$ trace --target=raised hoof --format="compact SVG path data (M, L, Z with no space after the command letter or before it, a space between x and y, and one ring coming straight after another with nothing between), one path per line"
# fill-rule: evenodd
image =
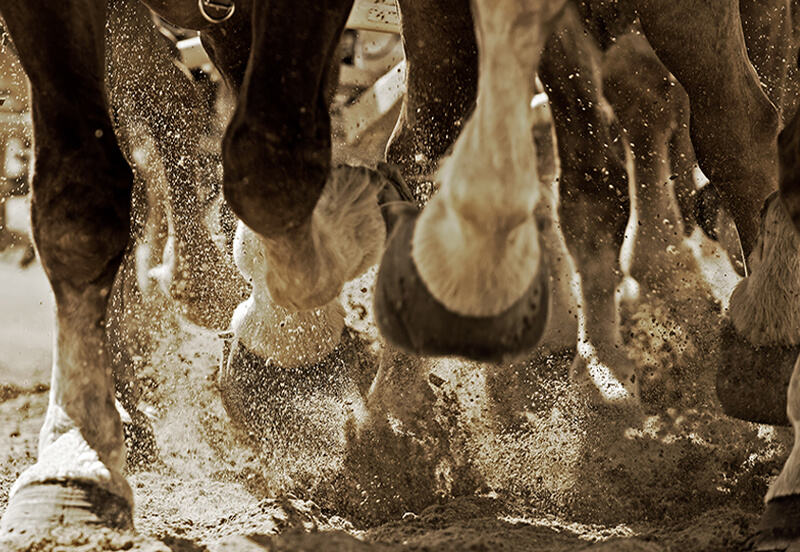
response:
M441 356L456 355L479 361L498 362L516 359L529 352L539 343L547 323L549 303L548 269L542 265L527 292L506 311L497 316L477 317L460 315L449 310L431 295L418 273L411 255L413 234L418 212L413 206L406 206L388 243L377 277L375 295L375 317L381 333L388 342L404 351L419 355Z
M90 483L81 481L46 482L21 487L12 497L0 523L0 538L9 538L33 534L37 534L57 526L96 526L122 530L133 529L132 505L125 499L102 489Z
M722 323L720 353L720 364L716 379L716 392L725 413L730 416L752 422L776 425L790 425L786 412L788 386L794 366L800 352L800 346L787 346L761 347L753 346L736 331L731 320L726 317Z
M361 394L366 390L377 369L377 361L364 342L345 327L340 344L321 363L290 368L285 368L259 356L237 341L231 343L229 357L220 374L220 386L223 405L234 423L258 440L283 440L306 448L314 446L333 447L342 438L345 421L362 402Z
M767 552L800 551L800 495L792 495L774 499L767 503L766 508L756 529L756 533L747 541L745 550L760 552Z

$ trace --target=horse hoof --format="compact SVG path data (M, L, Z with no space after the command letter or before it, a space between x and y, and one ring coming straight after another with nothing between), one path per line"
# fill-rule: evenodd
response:
M537 345L546 327L549 308L549 293L548 270L543 263L526 294L504 312L496 316L478 317L460 315L449 310L433 297L426 287L416 269L411 255L413 234L418 210L411 206L406 206L389 241L377 276L375 296L375 317L381 333L388 342L404 351L418 355L456 355L479 361L498 362L519 358Z
M95 526L121 530L133 530L132 505L125 499L100 488L91 483L80 481L55 481L28 485L21 488L13 495L0 523L0 538L10 538L36 534L57 526Z
M322 361L316 364L287 368L279 365L254 353L238 340L231 344L228 362L222 366L219 382L223 405L234 424L258 440L286 442L294 446L335 448L342 438L345 422L363 403L362 392L366 390L377 369L377 361L364 342L345 327L340 344Z
M791 550L800 550L800 494L776 498L767 503L766 508L757 527L756 532L747 542L745 549L758 552L781 552Z
M720 364L716 379L716 392L725 413L730 416L752 422L776 425L790 426L786 411L788 386L794 366L800 352L800 346L753 346L737 332L731 320L726 317L722 324L720 354Z

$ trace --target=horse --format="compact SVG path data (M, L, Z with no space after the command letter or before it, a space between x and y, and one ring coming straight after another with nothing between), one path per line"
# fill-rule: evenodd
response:
M242 224L237 232L235 255L252 288L250 299L235 310L233 323L240 360L250 351L277 364L297 362L297 351L265 350L260 338L277 325L287 331L320 322L301 345L304 363L322 362L340 342L342 312L334 300L346 279L353 279L384 254L376 285L376 319L388 343L415 354L455 354L492 362L516 357L535 347L547 325L549 281L534 208L540 198L528 105L545 43L570 5L567 1L517 0L468 4L400 2L408 70L408 94L386 155L412 177L434 172L440 190L421 213L408 203L394 171L332 166L329 114L330 65L352 1L222 3L149 0L146 4L173 24L200 31L205 48L237 95L236 108L223 140L224 194ZM41 434L38 462L18 478L3 524L5 531L46 526L61 518L122 528L131 527L132 493L122 474L125 453L120 418L115 406L105 322L108 299L129 239L132 174L114 135L104 88L103 34L106 10L103 0L71 0L52 7L35 0L22 4L2 0L0 7L31 83L35 148L31 209L34 240L56 298L58 326L50 404ZM759 226L755 214L776 183L778 113L761 88L747 57L738 9L722 0L698 6L686 0L664 3L641 0L634 3L642 27L656 54L687 91L692 116L690 131L699 164L716 186L735 220L746 255L757 247ZM560 205L568 236L592 237L595 217L587 215L578 193ZM605 375L605 397L622 402L636 400L637 382L629 366ZM223 395L235 396L236 378L223 375ZM439 36L432 56L426 37Z

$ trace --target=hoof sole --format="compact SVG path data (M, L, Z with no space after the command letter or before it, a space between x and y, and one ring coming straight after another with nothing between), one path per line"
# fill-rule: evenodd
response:
M721 337L720 365L716 379L716 392L725 413L730 416L752 422L786 426L790 425L786 412L788 386L794 366L800 352L800 346L772 347L761 347L753 346L736 331L731 320L727 318L723 321Z
M70 525L95 526L121 530L133 529L132 506L124 499L87 482L72 481L70 482L52 482L28 485L19 489L11 499L0 524L0 537L11 537L39 533L53 527Z
M476 317L460 315L449 310L433 297L418 273L412 258L412 239L418 212L414 207L407 207L397 223L396 228L389 241L377 276L375 296L375 319L384 338L396 347L413 354L431 356L443 356L456 355L479 361L498 362L516 359L527 353L537 345L545 330L549 308L549 272L543 263L530 287L520 299L500 315L489 317Z

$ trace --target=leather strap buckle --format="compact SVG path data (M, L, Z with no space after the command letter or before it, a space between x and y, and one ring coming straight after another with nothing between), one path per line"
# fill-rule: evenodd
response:
M235 11L235 4L233 0L198 0L198 6L202 16L211 23L221 23L229 19Z

